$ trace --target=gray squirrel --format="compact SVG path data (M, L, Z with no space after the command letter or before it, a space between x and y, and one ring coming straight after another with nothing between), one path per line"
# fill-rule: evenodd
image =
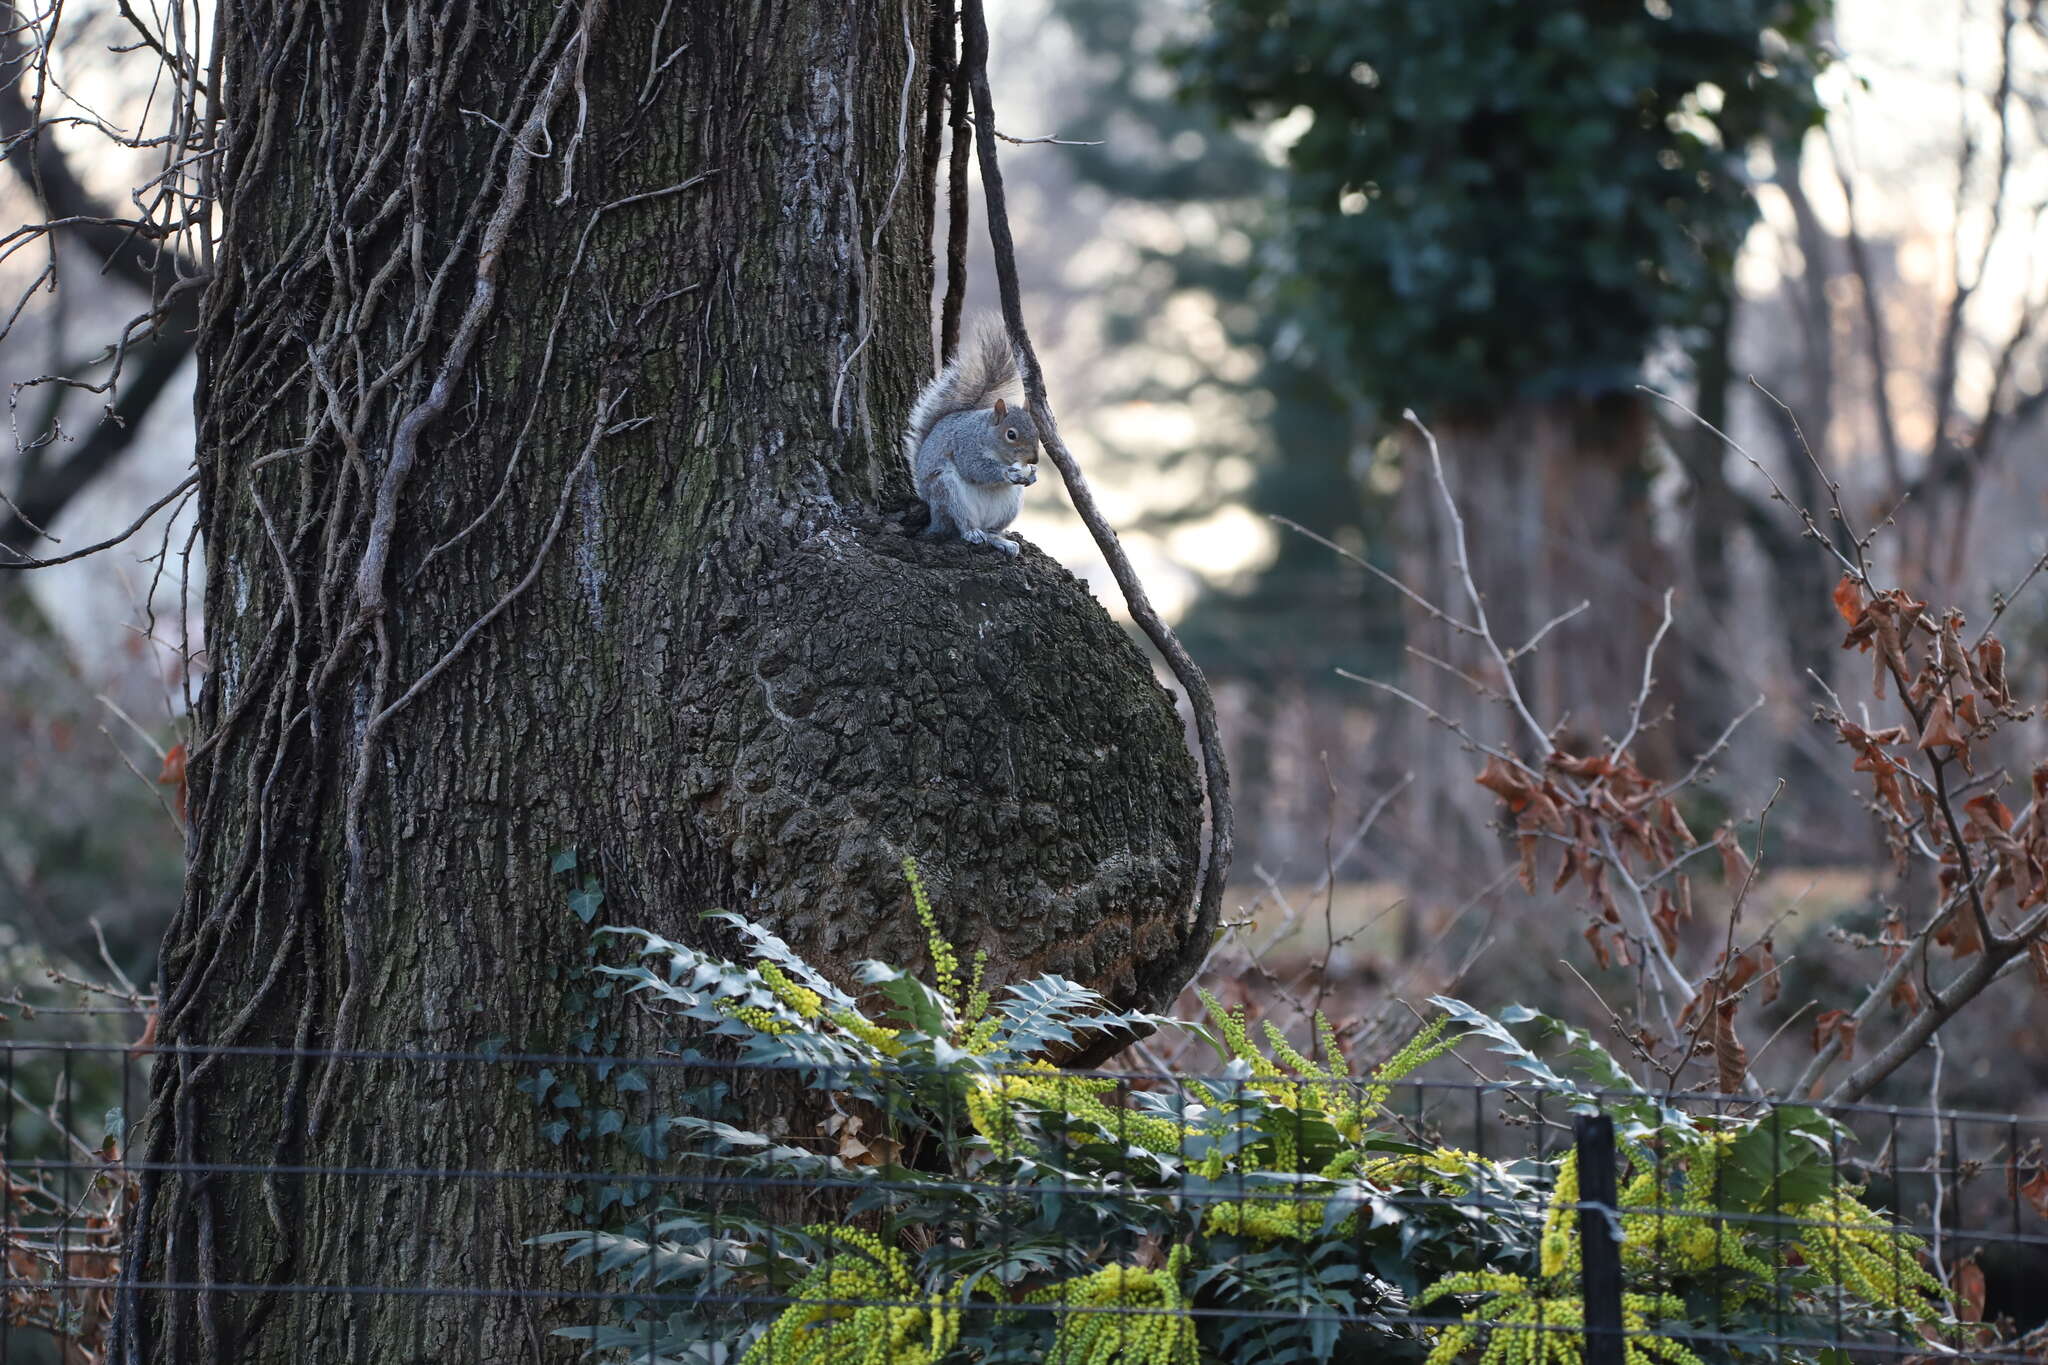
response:
M1029 411L1011 407L1001 395L1017 382L1017 361L1001 325L989 320L923 390L914 404L904 442L918 492L930 508L931 522L921 537L935 539L959 538L971 544L986 544L1014 557L1021 552L1014 538L1000 534L1019 515L1023 488L1036 482L1039 438Z

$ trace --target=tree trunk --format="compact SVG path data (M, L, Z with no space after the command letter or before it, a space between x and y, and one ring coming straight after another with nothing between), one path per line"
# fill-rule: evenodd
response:
M1198 861L1199 791L1170 695L1082 584L1043 556L908 539L897 522L912 500L896 434L930 363L928 170L918 145L929 29L923 4L395 1L378 7L240 0L220 8L223 241L203 310L199 450L211 668L194 717L186 900L163 948L161 1043L255 1054L163 1056L138 1152L156 1163L314 1168L311 1172L150 1175L128 1270L136 1285L367 1286L427 1293L130 1290L122 1305L124 1361L519 1361L575 1358L549 1330L598 1315L549 1297L570 1284L557 1256L524 1241L568 1225L562 1180L360 1174L366 1170L563 1172L589 1158L544 1136L530 1068L389 1054L567 1050L620 1025L574 995L588 940L549 865L566 848L603 885L602 919L703 942L702 911L724 907L761 920L842 980L860 958L924 961L899 862L916 856L955 943L988 949L991 982L1059 970L1140 1005L1172 996ZM357 1049L344 1060L264 1055L262 1049Z

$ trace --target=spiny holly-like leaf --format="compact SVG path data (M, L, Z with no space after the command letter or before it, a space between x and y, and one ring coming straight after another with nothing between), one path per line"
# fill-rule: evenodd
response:
M1836 1185L1834 1153L1841 1140L1839 1127L1819 1111L1805 1106L1788 1105L1776 1107L1736 1138L1720 1171L1717 1197L1726 1207L1763 1209L1804 1207L1825 1198Z
M1510 1065L1525 1072L1547 1086L1570 1093L1582 1093L1582 1088L1554 1070L1514 1037L1504 1023L1460 1000L1445 996L1432 996L1430 1003L1448 1014L1471 1033L1491 1039L1493 1044L1488 1050L1506 1057Z
M565 1247L564 1262L571 1263L594 1258L599 1274L620 1273L628 1285L654 1287L682 1280L698 1280L715 1271L725 1271L746 1264L751 1253L747 1240L728 1236L708 1237L689 1243L649 1240L632 1234L594 1230L550 1233L530 1238L528 1245L551 1245Z
M1073 1043L1080 1032L1118 1030L1142 1031L1166 1022L1154 1015L1112 1009L1099 993L1063 977L1049 974L1008 987L994 1009L1004 1023L997 1042L1003 1054L1018 1058Z
M861 1174L832 1155L783 1143L770 1136L697 1115L675 1115L666 1120L669 1126L708 1139L707 1151L713 1155L731 1155L751 1169L781 1177L798 1177L842 1182Z
M790 976L831 1004L846 1009L857 1009L854 998L814 969L779 937L762 926L739 915L728 912L717 912L709 918L731 925L748 941L756 957L776 964Z
M953 1032L951 1005L942 994L908 972L871 959L860 964L857 973L862 984L877 987L895 1008L891 1013L894 1027L908 1029L929 1038L944 1039Z
M1689 1140L1693 1129L1683 1114L1644 1092L1619 1062L1585 1031L1525 1006L1515 1005L1502 1010L1498 1020L1455 998L1439 995L1430 1001L1473 1034L1493 1040L1489 1050L1508 1059L1509 1065L1547 1086L1574 1098L1566 1106L1576 1112L1610 1111L1619 1119L1622 1137L1637 1142L1653 1132L1663 1132L1679 1141ZM1533 1025L1536 1036L1561 1040L1570 1069L1560 1071L1539 1057L1510 1031L1509 1025Z

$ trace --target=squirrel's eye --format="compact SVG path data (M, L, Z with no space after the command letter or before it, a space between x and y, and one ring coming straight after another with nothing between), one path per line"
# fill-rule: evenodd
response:
M1015 428L1006 429L1005 436L1008 441L1014 442L1019 439L1018 433Z

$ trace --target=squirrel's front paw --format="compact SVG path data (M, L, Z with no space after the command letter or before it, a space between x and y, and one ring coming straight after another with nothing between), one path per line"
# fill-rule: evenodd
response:
M1013 484L1021 486L1028 486L1035 483L1037 476L1037 470L1035 465L1012 464L1006 472L1007 478Z

